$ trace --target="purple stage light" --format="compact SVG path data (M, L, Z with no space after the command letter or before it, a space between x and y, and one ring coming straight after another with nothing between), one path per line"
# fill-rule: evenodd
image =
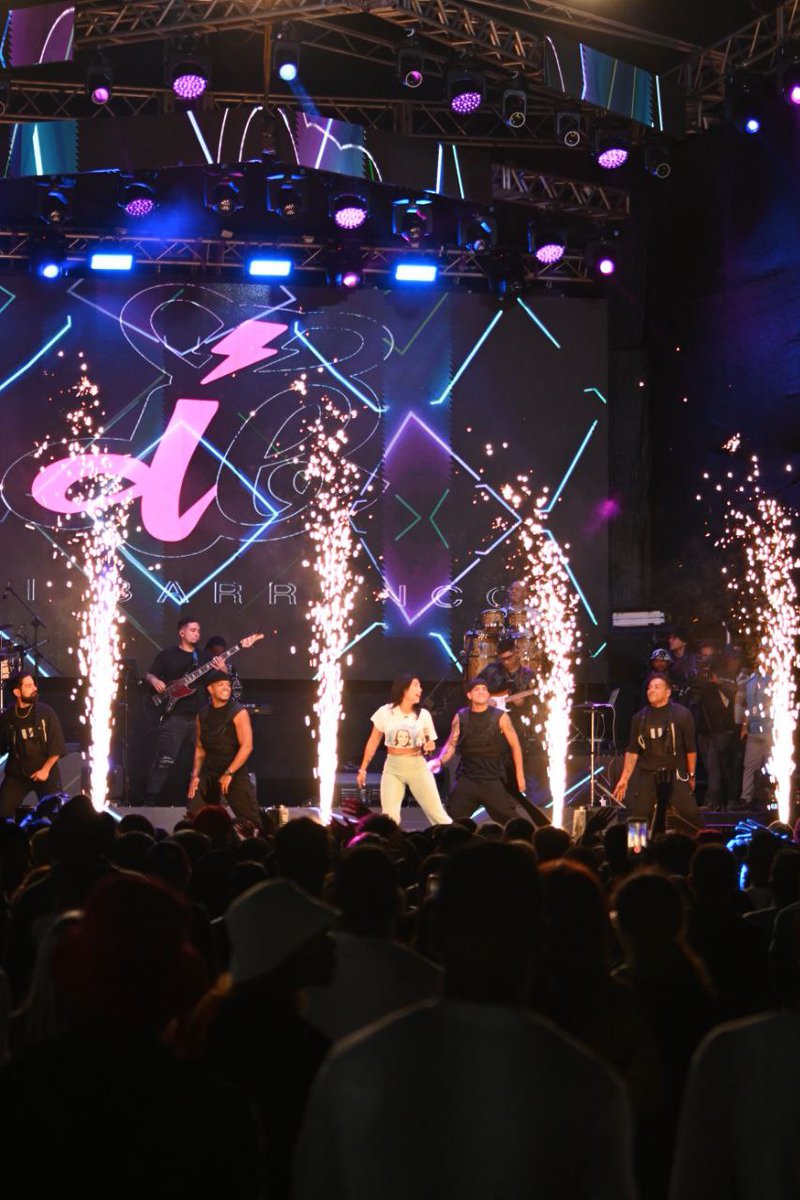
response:
M124 212L129 216L133 218L138 218L146 216L153 212L155 208L155 202L153 198L148 196L137 196L128 201L124 206Z
M615 263L613 259L608 256L603 256L598 260L597 269L601 275L608 276L614 273L615 269Z
M91 91L91 99L94 104L99 106L108 103L110 99L110 91L108 87L104 85L98 85Z
M341 282L343 287L350 289L358 287L361 281L361 276L356 270L350 270L344 272L341 278Z
M451 99L450 104L451 110L458 115L468 115L476 111L480 106L482 101L482 97L480 92L476 90L468 90L454 95Z
M334 215L334 220L337 226L344 230L353 230L362 226L366 220L367 216L367 210L362 206L351 204L339 208Z
M554 242L547 242L539 246L535 251L535 257L542 265L551 265L561 260L565 251L565 245Z
M423 74L421 70L413 69L407 72L404 79L405 86L412 89L419 87L423 81Z
M794 84L790 89L788 97L790 103L800 106L800 84Z
M194 71L185 71L176 75L172 85L173 91L179 99L187 101L199 98L205 91L208 79Z
M613 170L622 167L626 162L628 158L628 150L622 147L609 147L601 152L598 156L597 161L600 167L607 170Z

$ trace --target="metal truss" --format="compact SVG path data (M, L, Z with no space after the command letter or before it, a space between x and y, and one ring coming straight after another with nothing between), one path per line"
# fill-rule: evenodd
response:
M525 51L539 41L527 23L541 20L566 26L578 39L592 32L689 53L696 48L683 41L655 33L557 2L545 0L471 0L467 4L442 0L244 0L133 0L117 5L89 0L76 0L76 30L78 44L120 44L127 41L145 41L183 33L212 33L226 29L262 29L268 23L282 20L319 21L339 15L371 15L396 24L410 24L429 35L448 34L450 49L461 47L474 53L479 46L499 61L508 53L527 66Z
M421 103L406 96L385 99L316 95L313 102L322 114L378 131L480 146L502 146L506 149L555 147L552 107L529 97L526 127L513 131L503 122L500 110L488 105L473 117L468 131L444 101ZM115 85L111 109L90 105L83 84L77 81L62 82L14 78L9 81L10 98L3 118L4 122L59 119L93 119L160 114L174 107L174 96L171 89ZM204 108L220 109L241 105L251 107L264 103L263 92L209 91L203 97ZM288 109L298 106L297 98L276 93L267 98L268 105Z
M725 81L727 76L735 71L757 68L767 72L774 67L783 46L789 41L800 38L800 0L786 0L776 8L711 46L690 57L664 76L687 89L691 123L697 130L722 118L725 99Z
M330 245L319 243L309 244L301 239L283 239L276 245L222 238L172 239L137 237L124 235L113 238L114 244L132 252L137 267L153 270L242 271L253 251L291 253L295 272L318 277L330 267ZM581 253L567 251L559 263L543 268L532 255L515 254L511 260L517 281L526 286L560 284L594 284ZM503 268L488 256L479 256L462 249L441 249L434 254L416 253L413 260L423 259L438 264L440 281L484 283L503 274ZM0 230L0 263L28 262L42 248L41 234ZM397 262L410 256L405 246L359 247L362 271L369 276L388 276ZM60 245L68 263L79 269L95 246L109 243L108 235L97 233L65 234Z
M508 166L492 166L492 198L528 205L534 208L574 215L591 216L598 220L608 219L618 220L630 217L630 196L628 192L602 185L559 178L530 170L523 170Z

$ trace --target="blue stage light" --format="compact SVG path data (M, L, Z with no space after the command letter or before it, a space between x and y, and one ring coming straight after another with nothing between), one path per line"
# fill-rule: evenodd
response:
M395 267L394 278L396 282L434 283L437 279L438 269L436 265L431 263L398 262Z
M247 272L251 277L264 278L286 278L291 274L293 265L291 259L283 258L254 257L247 262Z
M127 272L133 269L133 254L125 251L97 251L91 253L89 257L89 266L92 271L113 272Z
M54 280L60 277L62 270L62 264L52 260L44 260L38 265L37 272L40 277L49 280Z
M298 68L296 62L287 61L281 65L278 72L281 79L285 82L292 82L297 78L298 72Z

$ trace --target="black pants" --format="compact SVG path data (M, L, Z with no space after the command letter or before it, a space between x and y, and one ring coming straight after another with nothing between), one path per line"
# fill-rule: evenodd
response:
M185 798L191 764L189 753L193 754L196 738L196 719L194 715L187 718L173 714L165 719L157 729L154 759L148 775L146 791L148 800L152 802L159 800L172 770L183 754L186 760L186 777L176 781L176 795L164 799L179 800Z
M228 804L238 818L258 824L260 820L260 811L257 803L255 791L249 772L244 767L233 774L226 798L222 796L219 784L219 775L204 769L201 774L197 791L188 806L191 812L195 812L205 804Z
M701 758L707 777L707 790L705 800L707 804L721 805L725 807L732 806L738 798L738 789L735 771L737 746L737 735L732 731L712 733L698 733L698 740Z
M508 790L503 780L475 780L462 775L458 780L448 799L446 807L454 820L464 817L468 817L483 805L493 821L503 824L519 814L516 799Z
M696 828L703 828L703 820L688 781L681 779L673 772L665 772L663 782L659 781L663 773L643 770L637 767L632 778L628 804L628 809L633 817L649 821L654 813L657 799L662 798L685 822Z
M0 819L12 817L25 798L30 792L34 792L39 800L47 796L62 790L62 782L58 766L56 763L51 770L48 779L42 782L32 780L28 777L21 774L10 773L6 774L0 787Z

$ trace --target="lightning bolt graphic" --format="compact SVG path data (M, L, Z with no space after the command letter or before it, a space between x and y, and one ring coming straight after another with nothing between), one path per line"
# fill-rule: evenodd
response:
M224 360L212 369L202 380L201 384L207 384L245 367L255 364L276 354L278 349L268 348L270 343L288 329L288 325L263 321L253 318L245 321L217 342L212 348L211 353L224 356Z

